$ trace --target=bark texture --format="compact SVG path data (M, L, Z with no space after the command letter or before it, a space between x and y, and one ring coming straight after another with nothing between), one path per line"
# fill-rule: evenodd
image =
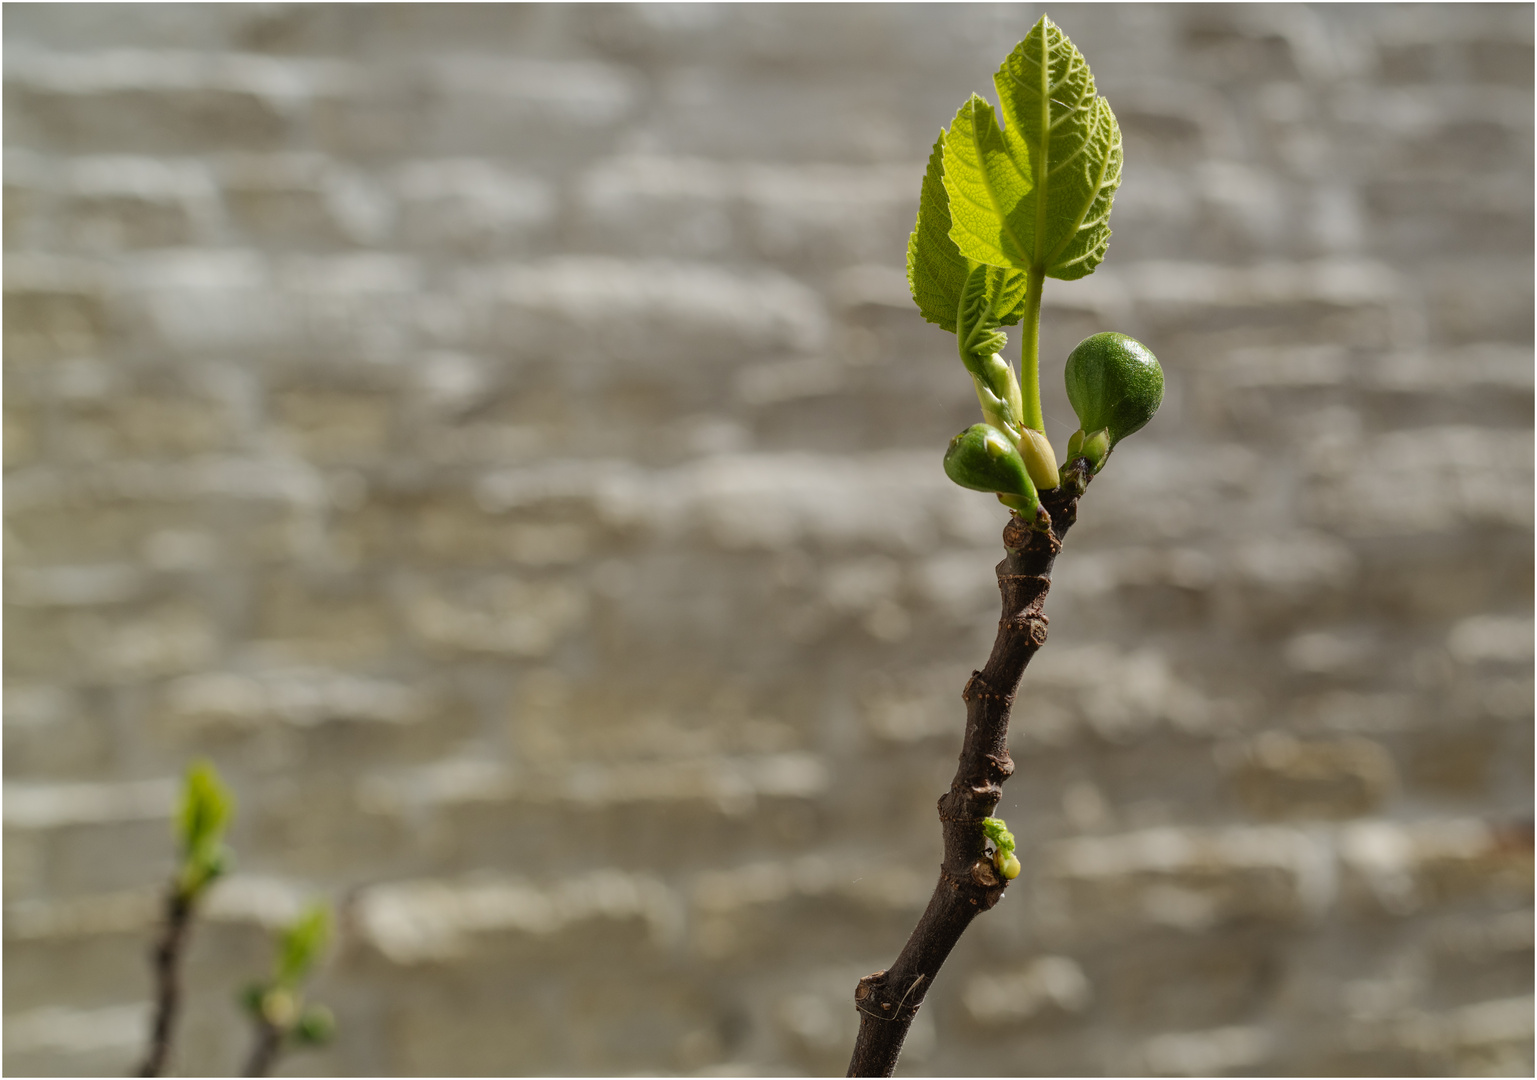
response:
M974 671L961 696L967 705L967 724L958 766L950 787L937 803L944 839L944 855L936 888L921 918L891 968L861 978L855 990L855 1003L861 1014L860 1028L848 1072L848 1076L892 1076L909 1027L946 958L973 918L997 904L1008 884L995 871L981 826L982 819L992 815L1014 766L1007 749L1009 720L1015 692L1026 666L1046 640L1048 620L1042 611L1054 562L1066 533L1076 519L1077 503L1089 479L1086 462L1078 461L1059 487L1042 495L1042 505L1051 518L1050 532L1039 532L1013 516L1002 534L1007 555L995 568L1002 597L1002 612L992 652L983 670Z
M167 895L165 918L161 933L152 953L152 963L155 981L156 1003L149 1049L138 1075L148 1077L161 1076L165 1070L181 996L180 973L180 958L186 942L191 921L192 901L177 884L173 883Z

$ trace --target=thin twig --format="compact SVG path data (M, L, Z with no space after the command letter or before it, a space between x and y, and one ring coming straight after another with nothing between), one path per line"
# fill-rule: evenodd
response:
M1076 519L1077 503L1088 480L1087 462L1079 460L1068 470L1060 487L1041 495L1052 524L1050 533L1035 532L1015 517L1004 530L1005 559L995 568L1002 596L1002 614L992 652L983 670L974 672L962 695L967 705L967 724L957 772L938 805L944 838L944 856L936 888L923 915L891 968L860 979L854 998L862 1017L847 1076L891 1076L907 1033L939 969L971 920L997 903L1009 883L994 871L980 822L991 815L1001 797L1001 785L1015 770L1007 749L1009 719L1015 692L1026 666L1047 638L1047 620L1042 610L1050 582L1050 574L1063 537Z
M180 1002L180 960L191 924L192 901L174 881L167 894L164 924L151 956L156 990L156 1004L149 1049L138 1075L157 1078L164 1072L169 1054L174 1026Z
M263 1016L257 1020L257 1036L244 1070L243 1075L249 1077L267 1077L276 1059L282 1043L283 1032Z

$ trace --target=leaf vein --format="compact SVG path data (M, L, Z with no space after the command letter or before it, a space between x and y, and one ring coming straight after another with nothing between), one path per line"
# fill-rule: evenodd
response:
M1086 152L1091 141L1087 136L1079 145L1077 149L1060 161L1053 164L1048 171L1048 175L1054 175L1073 161L1078 157Z
M1055 260L1070 243L1077 238L1084 220L1105 187L1106 177L1111 160L1114 156L1114 142L1112 129L1110 145L1104 158L1101 162L1093 193L1076 216L1073 227L1069 229L1065 238L1051 253L1046 262L1051 265L1057 265ZM1074 260L1061 265L1072 265L1079 260ZM1104 108L1108 114L1108 104Z
M1066 261L1053 263L1052 270L1059 270L1074 266L1084 262L1102 251L1107 245L1103 243L1097 244L1082 255Z

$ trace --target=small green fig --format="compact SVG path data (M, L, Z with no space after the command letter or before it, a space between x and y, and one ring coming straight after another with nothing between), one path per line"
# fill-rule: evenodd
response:
M1004 433L988 424L979 423L971 426L953 437L944 456L944 470L952 481L969 489L1025 498L1034 504L1037 493L1018 449Z
M1065 375L1067 395L1080 421L1082 432L1092 434L1105 430L1108 434L1107 451L1123 438L1139 430L1149 422L1161 404L1164 383L1162 370L1155 356L1143 344L1123 333L1105 332L1090 336L1078 344L1067 359Z

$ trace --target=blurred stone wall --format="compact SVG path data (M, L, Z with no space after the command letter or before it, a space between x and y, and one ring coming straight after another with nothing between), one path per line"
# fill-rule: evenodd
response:
M962 686L994 635L1001 508L944 480L941 449L977 408L947 335L921 321L904 287L904 248L931 139L1041 13L1039 6L8 6L5 11L5 1071L121 1073L137 1059L147 1022L147 945L171 858L166 813L185 762L209 756L238 792L238 873L220 886L194 939L179 1071L229 1073L248 1045L234 991L268 964L269 933L311 895L342 903L345 933L314 993L339 1013L337 1042L283 1066L297 1073L840 1073L852 1042L854 980L892 960L932 887L941 839L933 810L960 745ZM1062 7L1050 11L1087 55L1125 130L1126 165L1108 261L1090 280L1047 286L1043 334L1048 425L1059 449L1072 428L1059 361L1081 336L1112 327L1147 341L1168 372L1166 405L1089 490L1050 599L1051 641L1027 675L1013 726L1017 772L1000 808L1021 841L1025 876L968 934L927 1000L903 1062L907 1073L1521 1073L1532 1064L1533 17L1529 5Z

